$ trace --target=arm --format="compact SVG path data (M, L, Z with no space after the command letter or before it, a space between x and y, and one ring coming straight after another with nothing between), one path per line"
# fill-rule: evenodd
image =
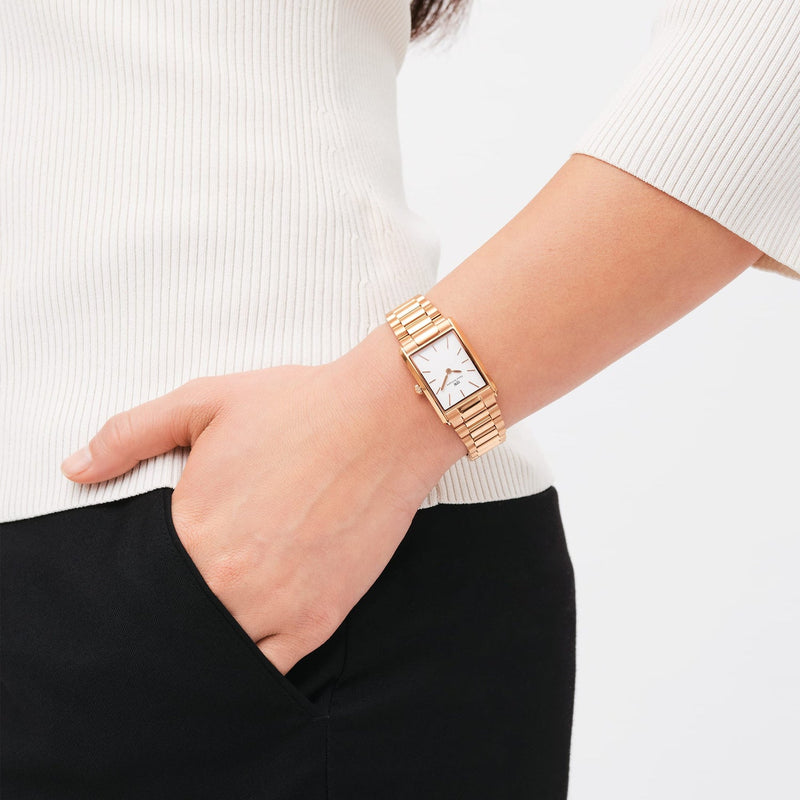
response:
M757 0L759 15L749 13L752 3L677 2L651 56L579 150L593 153L573 156L523 210L491 239L433 287L415 287L458 323L499 388L498 402L508 427L558 398L699 305L765 253L800 274L798 181L800 158L794 122L800 97L794 77L800 58L762 58L768 48L800 47L787 20L797 18L797 4L786 0L776 15L771 0ZM384 322L343 356L320 366L287 365L194 379L164 395L112 416L84 449L91 457L77 473L64 469L78 484L107 480L179 445L192 449L171 501L171 515L177 532L205 580L282 673L326 639L383 570L405 534L419 504L448 467L466 454L460 439L415 392L392 331ZM712 55L723 68L703 70L708 29L723 31L713 42ZM650 75L668 75L668 94L650 81ZM715 15L716 27L693 15ZM697 115L686 124L683 112L689 107ZM736 108L718 108L719 101L735 101ZM742 51L741 41L759 46Z
M800 5L792 0L682 0L664 3L652 29L652 44L578 142L575 153L541 192L498 233L428 291L416 288L461 326L498 387L498 404L508 426L566 393L700 304L751 264L796 279L800 279L800 136ZM425 399L415 394L388 324L383 324L354 349L351 361L365 361L384 371L384 416L404 412L406 441L414 463L429 466L426 481L465 453L457 436L439 421Z
M498 404L508 427L554 401L689 312L736 277L761 255L758 249L703 214L620 169L587 155L573 155L529 204L472 255L424 293L440 310L460 325L498 387ZM397 340L386 322L340 359L350 380L357 384L370 374L372 385L367 393L380 407L379 417L399 421L412 463L431 485L466 452L457 434L438 419L426 399L413 392L413 379L401 359Z
M456 431L441 423L426 399L416 394L389 323L382 323L346 354L321 366L288 365L195 379L164 395L110 417L86 448L93 458L69 478L88 484L122 474L140 461L183 445L192 449L171 499L170 518L203 579L282 674L327 639L377 578L406 533L419 504L449 466L466 454ZM624 171L589 156L574 156L520 214L426 293L442 312L456 319L498 386L498 403L509 427L573 388L701 303L754 261L759 251L708 217Z
M182 445L192 450L171 499L171 517L178 535L204 579L272 663L283 673L327 639L381 573L408 529L421 500L466 450L456 432L441 422L426 399L416 394L393 332L385 321L343 356L320 366L288 365L195 379L164 395L110 417L85 449L93 458L69 478L81 483L102 481L123 473L140 461ZM498 402L508 427L567 392L701 303L751 264L760 251L708 217L624 171L591 156L573 156L516 218L424 294L459 324L498 387Z

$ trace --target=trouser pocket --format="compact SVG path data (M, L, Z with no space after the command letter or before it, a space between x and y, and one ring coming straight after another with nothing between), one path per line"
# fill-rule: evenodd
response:
M228 786L227 798L250 797L235 786L261 791L271 788L270 769L280 781L316 781L307 796L316 797L316 787L324 785L324 725L329 693L341 668L344 651L344 626L284 676L272 665L203 580L176 535L169 513L172 488L160 488L136 496L0 525L0 559L2 563L2 614L0 618L0 677L2 681L0 755L4 790L20 789L13 797L111 797L168 796L163 787L192 788L191 797L208 797ZM306 796L276 791L268 797Z
M219 644L235 659L235 673L246 673L248 679L258 684L265 684L259 688L268 695L278 692L284 696L301 717L316 718L326 715L328 703L344 652L344 624L326 642L295 665L284 676L267 657L207 583L177 534L172 516L171 489L160 489L166 534L178 556L176 583L187 583L197 590L207 602L196 617L196 624L202 629L207 628L208 640Z

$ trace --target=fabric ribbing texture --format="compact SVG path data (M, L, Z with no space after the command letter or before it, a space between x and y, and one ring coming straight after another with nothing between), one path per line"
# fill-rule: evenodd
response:
M646 53L573 147L573 152L589 154L628 172L707 215L764 252L753 266L800 280L800 4L794 0L679 0L663 4L653 24L650 45Z
M83 486L70 481L59 471L62 459L89 440L111 415L171 391L191 378L293 363L322 364L348 351L384 320L384 312L435 283L440 247L434 230L405 204L396 113L396 78L410 38L409 0L229 0L223 4L184 0L28 2L0 1L0 521L9 521L177 486L189 449L178 449L150 459L111 481ZM465 456L448 470L421 504L481 502L536 493L552 485L552 473L534 441L520 447L513 427L506 442L472 463Z

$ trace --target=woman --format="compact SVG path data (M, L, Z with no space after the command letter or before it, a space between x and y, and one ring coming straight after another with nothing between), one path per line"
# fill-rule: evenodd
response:
M697 306L753 264L797 277L800 168L797 11L791 2L679 2L664 7L649 53L550 182L501 231L436 283L436 238L404 203L395 117L395 80L411 35L421 37L465 5L389 0L315 0L207 5L185 0L146 7L95 3L0 4L3 274L2 546L2 786L9 797L376 798L560 798L566 797L574 678L574 591L555 485L543 459L513 449L513 425L587 379Z

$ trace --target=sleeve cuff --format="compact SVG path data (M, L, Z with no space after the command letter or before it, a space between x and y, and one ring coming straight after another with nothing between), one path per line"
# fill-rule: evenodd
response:
M800 4L790 0L674 0L666 4L655 21L649 50L572 148L572 152L590 155L617 166L707 215L763 251L755 267L800 280Z

